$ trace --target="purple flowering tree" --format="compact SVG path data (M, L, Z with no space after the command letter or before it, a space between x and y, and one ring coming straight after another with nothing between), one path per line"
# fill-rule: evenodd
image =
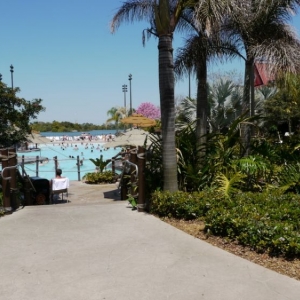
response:
M156 106L149 102L145 102L140 104L136 111L136 113L143 115L145 117L156 120L161 118L160 108Z

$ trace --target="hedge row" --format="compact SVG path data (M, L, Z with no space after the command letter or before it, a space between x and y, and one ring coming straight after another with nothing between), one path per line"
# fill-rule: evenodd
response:
M184 220L199 219L203 220L206 224L205 228L206 232L236 240L241 244L249 246L259 252L267 252L273 255L283 255L287 257L300 257L300 196L293 194L279 194L275 192L253 193L243 193L235 195L231 200L212 190L195 193L175 192L177 193L161 192L156 192L152 195L151 208L151 212L162 217L171 217Z

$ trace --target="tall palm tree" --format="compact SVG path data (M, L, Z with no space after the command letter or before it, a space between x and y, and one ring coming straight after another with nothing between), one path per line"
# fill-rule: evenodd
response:
M109 116L109 119L106 120L106 124L113 122L114 122L117 129L118 129L119 122L122 118L126 117L126 111L125 107L112 107L111 109L107 111L107 115Z
M194 5L198 1L186 0L126 0L122 5L114 16L111 23L111 29L114 33L122 22L130 22L144 20L150 22L150 27L145 31L149 35L155 35L158 39L159 75L159 80L160 102L162 121L162 144L163 166L163 172L164 190L174 191L178 190L177 175L177 165L175 141L175 112L174 87L173 44L173 32L174 32L182 14L185 9Z
M196 74L197 82L197 95L196 134L197 148L203 150L199 152L200 163L205 154L205 149L203 146L206 142L207 127L208 107L207 71L207 62L217 55L222 56L236 56L237 50L234 45L222 38L219 33L224 11L224 1L217 1L208 0L206 1L199 1L198 5L188 10L184 11L182 18L186 23L182 25L190 29L191 35L186 41L185 46L179 49L175 62L175 72L179 79L185 74L189 74L191 71Z
M224 30L239 46L244 53L245 61L244 92L243 99L244 111L249 110L252 116L254 113L254 63L256 58L262 58L269 62L273 73L279 70L284 70L294 72L297 70L300 59L299 47L300 45L299 41L291 29L286 22L296 10L297 6L300 4L300 0L279 0L275 1L267 0L231 0L228 4L228 9ZM249 150L251 131L248 126L243 126L242 137L244 141L245 153L247 155Z

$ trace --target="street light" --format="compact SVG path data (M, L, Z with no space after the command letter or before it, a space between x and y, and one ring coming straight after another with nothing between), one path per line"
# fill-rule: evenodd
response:
M14 69L13 65L10 65L11 79L11 83L12 89L12 91L14 86L13 85L13 75Z
M126 99L127 85L123 84L125 85L122 85L122 90L124 93L124 101L125 113L126 115Z
M128 78L129 82L130 97L130 106L129 115L132 115L132 90L131 86L132 74L129 74Z

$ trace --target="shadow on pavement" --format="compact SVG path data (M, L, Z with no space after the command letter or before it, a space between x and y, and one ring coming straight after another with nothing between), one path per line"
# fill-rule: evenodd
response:
M120 201L121 199L120 194L120 190L118 189L114 189L116 190L106 191L102 194L104 194L104 198L105 198L111 199L115 201Z

